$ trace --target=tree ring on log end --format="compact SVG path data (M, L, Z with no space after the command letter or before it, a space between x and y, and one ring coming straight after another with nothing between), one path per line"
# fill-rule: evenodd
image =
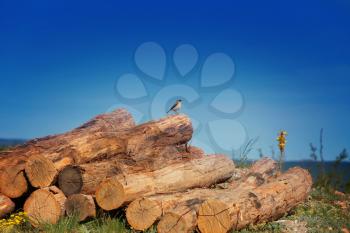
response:
M130 203L126 211L126 215L128 223L136 230L140 230L142 231L147 229L152 226L155 221L162 215L162 210L158 203L147 198L140 198Z
M25 166L25 171L28 178L28 179L33 187L40 188L50 186L54 181L56 177L57 173L57 171L53 162L47 158L43 156L39 155L32 155L28 160Z
M122 184L114 178L110 178L101 182L99 186L97 187L95 195L96 201L99 206L103 209L108 211L111 210L116 209L123 205L126 199L125 194L124 188Z
M232 227L229 211L229 206L228 206L224 203L218 200L213 199L209 199L202 204L199 209L198 222L198 227L202 233L225 233L229 231Z
M0 181L1 193L5 195L10 198L17 198L21 196L26 192L27 192L28 186L27 181L24 174L24 168L22 165L18 165L18 166L11 167L13 166L7 167L2 171L1 170Z
M83 185L82 174L80 168L77 166L69 165L71 166L66 166L59 174L58 181L58 185L62 192L67 196L74 194L80 193L81 190Z
M54 194L47 190L40 189L33 192L26 201L23 208L26 213L28 214L29 220L32 225L36 227L42 224L47 223L56 224L59 219L62 213L60 204L55 197Z

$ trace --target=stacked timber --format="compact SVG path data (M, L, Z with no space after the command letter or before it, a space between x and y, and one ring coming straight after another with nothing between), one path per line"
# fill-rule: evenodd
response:
M233 229L241 229L248 225L278 218L306 199L312 183L309 173L301 168L293 168L282 174L278 169L275 161L265 158L257 161L247 169L236 168L232 160L223 154L206 155L201 149L188 145L192 137L193 131L190 119L182 114L170 115L164 118L136 125L131 115L123 108L115 111L97 116L81 126L68 132L29 141L23 145L12 148L0 153L0 218L9 214L17 208L22 208L28 215L30 223L35 227L40 227L44 223L55 224L62 217L75 215L81 221L96 217L97 210L106 211L125 208L127 221L134 230L145 230L156 224L158 232L178 233L198 230L202 232L227 232ZM16 201L25 199L24 206Z

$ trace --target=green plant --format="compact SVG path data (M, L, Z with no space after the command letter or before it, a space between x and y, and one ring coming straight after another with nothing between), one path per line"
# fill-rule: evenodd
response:
M248 156L254 148L254 146L257 142L258 141L258 137L254 138L252 138L247 141L244 146L242 146L239 150L238 155L239 153L238 160L238 167L245 167L249 165L248 160ZM233 153L233 158L236 158L234 151Z
M277 138L279 148L280 152L278 160L279 168L281 172L283 169L284 162L285 158L285 147L287 142L286 140L287 132L283 130L281 130L278 137Z
M318 168L318 173L317 178L314 184L315 187L323 187L332 190L342 188L346 189L346 184L345 187L341 187L342 183L342 176L343 175L338 172L340 164L349 157L346 149L343 149L336 158L332 166L332 168L327 171L326 172L323 154L323 147L324 149L323 140L323 127L320 131L320 138L319 140L320 144L319 155L317 155L317 147L315 146L311 143L309 144L311 152L310 157L316 162L318 162L317 166Z

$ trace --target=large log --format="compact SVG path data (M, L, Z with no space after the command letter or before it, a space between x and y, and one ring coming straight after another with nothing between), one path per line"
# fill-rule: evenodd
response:
M312 181L310 174L306 170L296 167L289 170L275 179L255 189L246 191L238 195L234 192L223 194L219 194L205 201L199 208L198 221L198 228L203 233L225 233L232 229L236 230L241 229L250 224L260 223L265 221L277 219L306 199L311 189Z
M1 170L0 171L0 191L5 195L11 198L17 198L23 195L28 190L28 186L24 173L24 164L18 164L18 165L6 167Z
M76 215L78 217L79 221L83 221L90 217L95 217L96 215L96 208L93 197L91 195L77 194L73 194L66 199L65 206L66 212L68 216L74 216Z
M90 153L99 149L92 147L97 147L101 144L92 144L91 141L98 141L104 133L108 133L114 135L133 127L135 124L130 114L124 109L119 109L110 113L99 115L89 121L81 126L69 132L65 133L32 140L22 145L13 148L4 152L0 152L0 170L5 167L7 167L25 163L30 156L40 154L56 163L64 159L75 160L78 162L88 161L103 155L98 153ZM62 164L63 167L66 164Z
M215 155L211 156L206 156L202 158L192 160L182 163L176 163L155 171L153 172L146 172L128 175L121 179L117 176L104 181L96 188L96 200L98 204L102 209L109 210L115 209L132 201L138 198L155 194L175 192L197 187L206 187L229 178L232 174L235 168L232 160L222 155Z
M176 116L170 116L157 121L152 121L132 128L128 130L116 131L112 133L107 132L95 133L94 137L90 137L90 141L82 141L75 148L80 156L75 156L74 161L67 161L65 165L74 163L75 165L84 162L89 158L93 160L88 162L99 162L101 158L108 159L115 157L120 157L120 163L135 164L139 167L143 167L143 169L150 169L154 170L164 166L170 161L177 160L182 156L178 150L178 146L190 140L192 133L192 128L191 123L188 117L181 115ZM46 180L39 187L44 187L52 184L57 173L52 169L47 169L54 166L57 167L56 163L53 165L49 166L36 156L36 162L27 161L27 165L35 166L36 176L31 181L35 178L40 179L36 182ZM62 160L57 161L62 165ZM28 174L33 176L33 173L29 172ZM183 144L181 147L186 148ZM41 169L37 167L41 165Z
M78 193L87 194L95 194L97 186L104 180L113 176L118 176L122 179L129 174L140 172L152 171L152 169L148 169L133 161L129 160L129 156L125 154L121 154L116 157L107 160L97 161L89 163L77 165L68 166L59 172L58 181L58 186L67 196ZM165 166L174 163L184 162L205 156L203 151L200 149L192 146L185 149L182 147L176 147L168 153L178 156L174 159L166 159L161 166ZM164 155L165 158L170 156Z
M27 163L27 175L29 179L35 187L43 187L51 184L56 175L52 169L52 165L47 166L47 164L53 162L56 169L60 169L69 164L97 159L104 156L109 153L116 153L112 145L106 148L102 147L112 141L108 138L112 136L115 138L122 132L134 126L135 125L131 115L125 109L119 109L111 113L100 115L79 127L69 132L62 134L32 140L23 145L18 146L4 152L0 152L0 191L11 197L20 197L27 189L27 184L22 172L29 157L34 160ZM39 158L39 156L47 158L47 162L42 163L43 160ZM103 134L108 134L109 137L104 137ZM43 175L46 178L42 179Z
M217 192L225 192L225 190L203 189L195 189L185 192L180 192L173 194L165 194L155 195L148 197L143 197L135 200L128 205L126 212L127 222L136 230L144 230L148 228L164 214L158 226L158 232L191 232L196 225L196 215L200 204L208 197L215 196ZM230 188L236 188L238 192L245 189L253 188L265 182L268 178L272 176L277 169L276 163L270 159L262 159L253 164L253 166L239 179L230 181L227 186ZM233 184L237 185L234 187Z
M15 206L14 202L11 199L4 195L0 193L0 218L1 218L10 213L14 210Z
M177 205L173 208L164 210L166 212L159 222L157 229L159 233L163 233L167 232L172 233L188 233L193 231L197 225L197 217L200 206L204 201L217 195L232 195L230 194L238 195L243 192L256 188L267 182L277 174L278 170L277 163L273 160L266 157L255 162L243 175L238 179L229 180L226 190L210 191L196 198L196 196L184 199Z
M54 186L50 186L45 188L39 189L33 192L27 199L24 204L23 210L27 213L29 220L32 225L36 227L42 224L49 223L54 224L58 222L59 218L63 216L65 212L65 204L66 198L64 194L58 188Z

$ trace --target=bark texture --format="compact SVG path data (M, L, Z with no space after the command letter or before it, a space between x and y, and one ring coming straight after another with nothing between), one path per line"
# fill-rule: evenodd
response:
M121 179L124 179L127 175L142 172L152 171L154 169L147 169L141 165L130 160L127 154L121 154L113 158L107 160L97 161L89 163L77 165L70 165L60 171L58 181L58 186L67 196L78 193L94 195L97 187L102 181L113 176L117 176ZM163 163L159 163L159 166L163 167L167 165L186 162L195 159L205 157L204 153L201 149L194 147L188 147L187 150L183 147L173 147L173 155L178 156L174 159L163 161ZM157 158L152 158L156 161Z
M155 194L176 192L198 187L208 187L218 182L228 179L232 174L235 168L232 160L222 155L212 155L182 163L173 164L156 171L133 174L131 174L122 178L119 176L113 177L104 181L97 187L96 194L96 200L98 204L102 209L109 210L115 209L132 201L138 198Z
M312 179L310 175L306 170L299 168L293 168L268 183L261 186L255 189L245 191L241 193L233 192L229 192L225 194L219 194L207 200L200 205L198 219L198 228L203 233L216 233L227 232L232 229L236 230L241 229L248 225L276 219L278 218L306 199L311 189Z
M115 137L120 133L135 126L132 116L124 109L118 109L110 113L99 115L81 126L69 132L65 133L32 140L22 145L13 148L4 152L0 152L0 170L7 167L25 163L28 158L33 155L42 155L57 164L59 169L60 169L72 160L77 163L99 158L107 152L111 150L111 148L102 149L104 139L109 140L108 138L112 135Z
M96 215L96 208L93 197L91 195L77 194L73 194L66 199L65 206L66 212L68 216L77 215L80 221L83 221L91 217L95 217Z
M99 115L81 126L69 132L65 133L32 140L24 144L0 153L0 191L10 197L19 197L27 190L27 186L23 171L26 163L31 156L42 156L53 162L56 169L59 170L69 164L85 162L107 156L111 156L115 155L120 147L119 143L113 144L118 135L135 125L131 115L125 109L119 109L111 113ZM40 167L40 175L35 169L38 161L29 161L29 167L28 169L29 179L33 178L34 186L39 187L50 185L49 183L53 183L52 177L52 165ZM34 180L42 176L46 176L44 184L41 184L42 180L38 183Z
M128 205L126 212L126 216L129 224L135 229L140 230L144 230L148 228L164 214L158 226L158 232L164 232L172 231L175 232L191 232L196 225L197 218L193 218L193 216L197 216L197 212L200 204L207 198L214 196L218 193L227 191L223 190L207 189L193 189L186 192L180 192L172 194L161 194L148 197L144 197L135 200ZM253 166L238 179L230 181L238 185L233 188L235 188L239 191L246 189L253 188L258 186L265 182L262 177L269 178L275 173L270 171L277 170L277 165L272 159L262 159L253 164ZM229 188L234 186L229 185L225 186Z

